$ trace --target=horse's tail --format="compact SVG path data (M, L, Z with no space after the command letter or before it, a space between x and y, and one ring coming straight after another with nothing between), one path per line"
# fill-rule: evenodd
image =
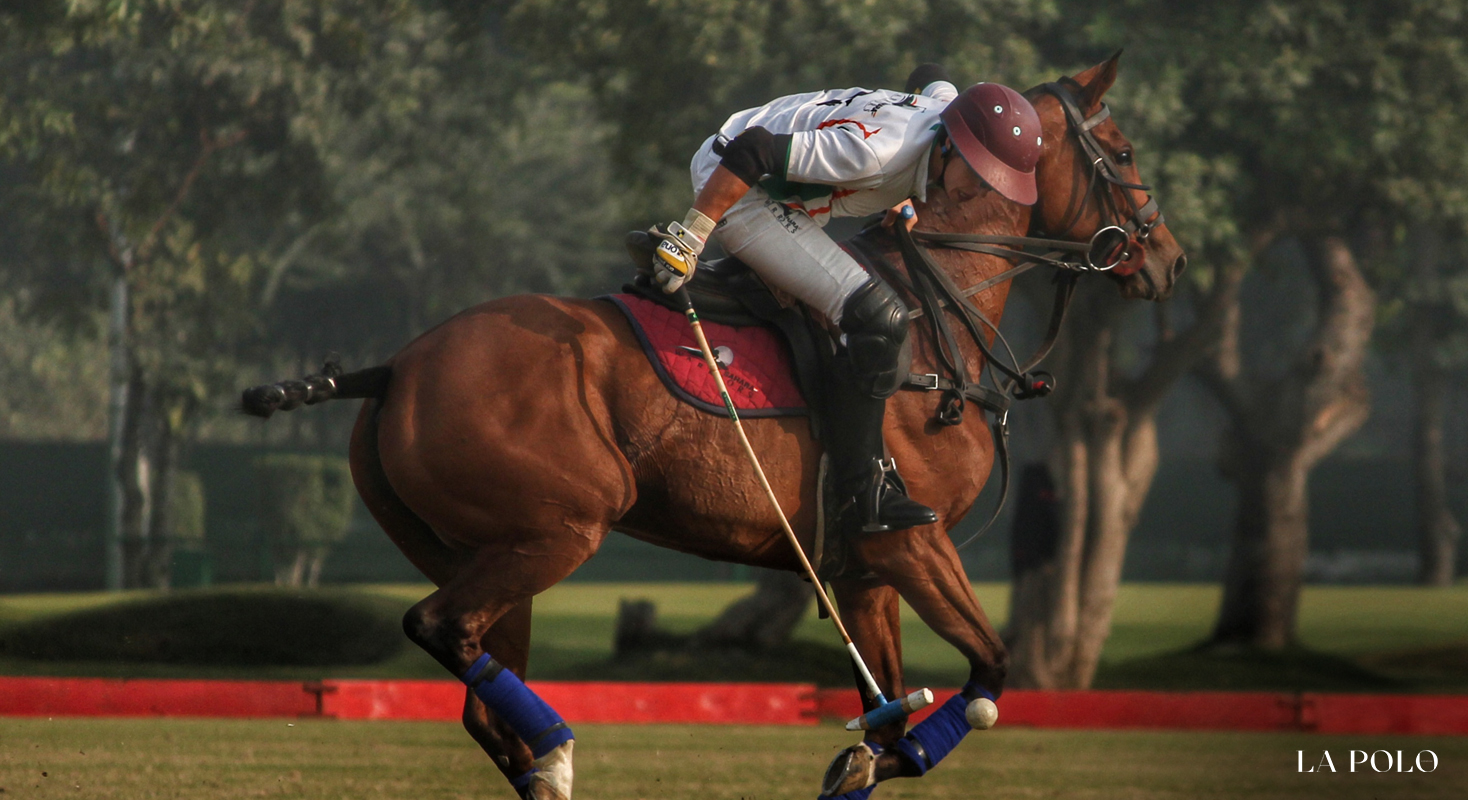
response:
M243 413L268 419L276 410L291 410L303 405L311 405L334 399L351 399L380 398L384 396L391 378L391 365L381 365L350 373L343 374L337 357L333 354L327 360L320 373L306 376L299 380L290 380L250 387L242 392L241 409Z

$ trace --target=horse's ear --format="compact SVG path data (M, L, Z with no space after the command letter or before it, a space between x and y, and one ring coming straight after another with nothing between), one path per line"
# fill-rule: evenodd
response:
M1073 80L1083 88L1080 100L1082 107L1089 112L1098 108L1102 98L1114 83L1117 74L1118 64L1122 51L1118 51L1105 61L1074 76Z

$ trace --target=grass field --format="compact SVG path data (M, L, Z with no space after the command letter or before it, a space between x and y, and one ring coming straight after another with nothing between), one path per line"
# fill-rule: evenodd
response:
M112 676L313 678L328 677L444 677L439 667L401 638L397 618L431 589L428 585L385 585L332 589L294 595L299 600L352 610L352 625L332 625L332 617L314 613L270 621L253 619L263 600L282 596L277 590L256 588L170 595L168 615L147 604L116 609L116 604L159 599L149 593L48 595L0 596L0 674L55 674ZM1103 687L1208 688L1281 688L1406 691L1468 691L1468 585L1443 590L1402 587L1306 587L1300 614L1300 639L1310 650L1273 660L1204 658L1184 651L1207 635L1219 602L1219 588L1209 585L1133 584L1122 586L1097 685ZM531 677L568 679L621 677L610 662L612 633L619 599L646 598L658 604L660 624L676 633L693 630L751 587L739 584L572 584L557 586L536 599ZM300 652L293 663L242 663L237 654L214 664L183 659L179 642L212 635L225 644L253 635L273 649L283 642L307 651L345 629L358 633L334 644L343 654L338 662L322 661L319 653ZM967 672L963 660L904 607L904 658L915 678L934 685L959 685ZM167 617L177 626L168 663L121 659L88 633L113 635L130 624L143 631L156 631ZM833 659L838 684L850 674L834 646L834 633L811 613L798 629L801 660ZM3 644L29 625L37 642L71 641L74 651L62 657L28 658L24 649ZM978 584L975 592L998 626L1007 617L1007 585ZM798 663L786 666L779 678L814 680L834 673ZM180 610L199 610L229 591L237 592L208 616L190 621ZM659 678L677 678L684 664L635 665ZM81 625L75 614L113 614ZM225 625L216 622L236 612L243 615Z
M91 720L0 720L0 785L6 797L131 800L146 798L254 798L261 797L441 800L514 799L513 793L457 724L305 721ZM1314 735L1119 732L1091 733L1000 729L972 735L938 768L922 779L885 782L874 798L941 798L1118 800L1195 800L1315 798L1338 800L1433 800L1463 797L1468 781L1468 738L1332 737ZM837 726L811 728L577 725L577 799L678 798L764 800L814 797L821 773L834 753L854 740ZM1441 763L1434 773L1348 772L1351 749L1402 751L1409 760L1421 750L1432 749ZM1297 750L1305 750L1307 764L1319 762L1322 750L1330 750L1338 773L1297 773Z

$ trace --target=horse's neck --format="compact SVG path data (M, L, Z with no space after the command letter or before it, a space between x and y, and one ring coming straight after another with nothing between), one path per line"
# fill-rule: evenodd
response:
M952 203L944 192L936 191L928 204L917 205L919 229L930 232L945 233L1024 236L1030 219L1030 208L1006 200L993 191L963 203ZM929 250L935 262L961 287L972 286L1007 269L1011 264L1002 258L953 249Z
M917 205L918 230L930 232L1022 236L1026 234L1030 219L1030 208L1006 200L993 191L963 203L951 203L946 193L939 190L932 195L928 203ZM1012 265L1001 257L954 249L936 248L927 250L934 263L947 274L960 289L966 289L1002 272ZM978 293L969 299L996 325L1001 319L1010 284L1006 281ZM962 325L950 315L949 322L959 335L970 375L976 378L982 365L982 353L961 334ZM903 259L894 249L888 256L897 264ZM986 337L992 341L993 330L984 330Z

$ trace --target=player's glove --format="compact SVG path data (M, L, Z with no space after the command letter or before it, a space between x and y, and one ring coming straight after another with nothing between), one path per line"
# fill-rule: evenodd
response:
M715 223L711 218L691 208L684 223L672 222L662 229L655 227L649 230L649 234L659 242L655 252L654 265L654 278L668 294L674 293L691 279L708 237L713 231Z

